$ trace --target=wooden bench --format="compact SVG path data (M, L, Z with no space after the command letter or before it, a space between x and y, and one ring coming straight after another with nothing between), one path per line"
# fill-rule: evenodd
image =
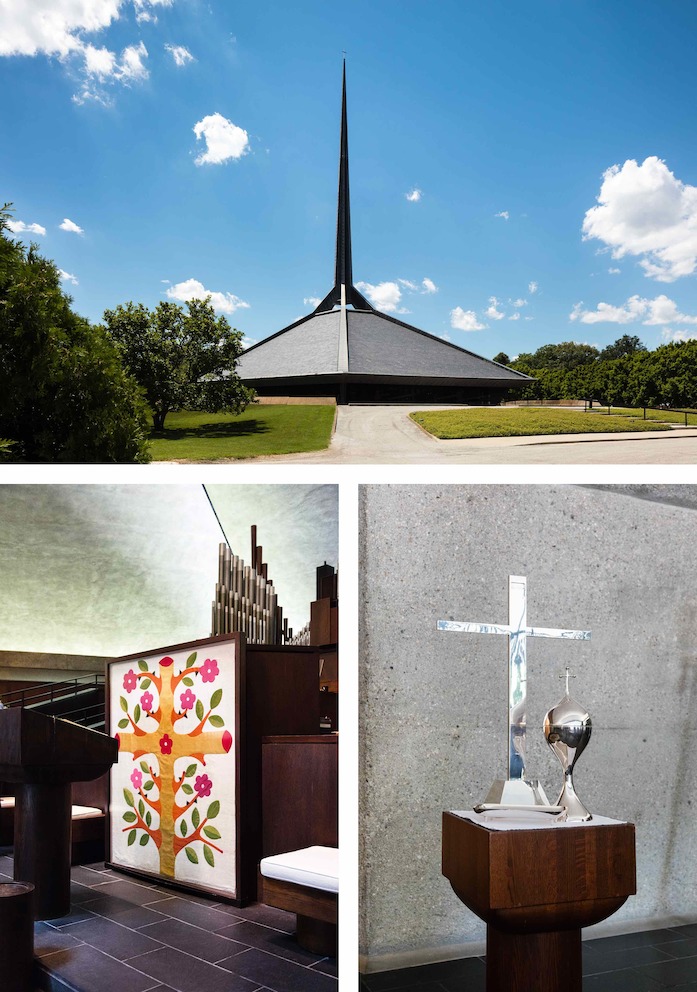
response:
M338 849L315 846L262 859L260 864L262 900L265 904L297 914L296 938L300 946L316 954L335 957L337 949L338 875Z
M72 865L104 860L105 812L100 808L73 804L71 822ZM14 838L14 816L15 796L0 797L0 846L12 846Z

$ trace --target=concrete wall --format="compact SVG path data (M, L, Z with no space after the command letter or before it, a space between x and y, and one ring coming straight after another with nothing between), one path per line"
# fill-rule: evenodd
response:
M507 638L488 635L436 632L438 618L507 623L507 575L527 575L529 624L593 630L591 642L528 639L528 775L541 778L552 802L560 788L560 768L540 733L545 711L564 695L559 677L567 663L576 674L570 693L592 713L593 737L574 774L578 793L590 810L637 824L638 894L594 934L662 925L666 920L697 920L697 654L694 643L697 630L697 487L447 486L368 486L361 489L361 910L361 951L364 970L378 970L482 952L485 928L455 897L440 868L441 810L468 808L484 798L493 779L505 777L507 754Z

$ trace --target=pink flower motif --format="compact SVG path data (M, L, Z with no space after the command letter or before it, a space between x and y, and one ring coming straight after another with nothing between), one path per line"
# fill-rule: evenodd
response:
M213 682L219 673L218 665L216 659L206 659L200 670L200 674L202 682Z
M196 701L196 697L191 689L187 689L180 697L180 703L182 710L192 710Z
M125 691L129 693L136 688L137 684L137 677L135 672L131 669L123 676L123 686Z
M141 706L142 710L148 713L152 711L154 702L152 693L147 691L142 694L140 701Z
M131 782L133 786L136 790L140 790L142 783L142 774L140 770L134 769L130 776Z
M210 796L213 784L207 774L205 774L196 777L194 784L194 788L199 798L202 798Z
M160 739L159 744L161 753L167 755L171 754L173 745L173 740L167 733Z

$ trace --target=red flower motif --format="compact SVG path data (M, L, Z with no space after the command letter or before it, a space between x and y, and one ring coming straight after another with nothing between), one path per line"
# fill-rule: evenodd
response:
M133 786L136 790L140 790L142 783L142 774L140 770L134 769L130 776L131 782Z
M159 744L161 753L167 755L171 754L173 745L173 740L167 733L160 739Z
M123 676L123 686L126 692L129 693L136 688L137 684L137 677L135 672L131 669Z
M207 774L205 774L196 777L194 784L194 788L199 798L202 798L210 796L213 784Z
M196 701L196 697L190 688L180 695L180 705L183 710L192 710Z
M143 711L148 712L148 713L152 711L154 702L152 693L147 691L142 694L140 701L141 706Z
M200 670L200 674L202 682L213 682L219 673L218 665L216 659L206 659Z
M160 667L170 667L174 662L173 658L169 657L170 656L166 656L160 660Z

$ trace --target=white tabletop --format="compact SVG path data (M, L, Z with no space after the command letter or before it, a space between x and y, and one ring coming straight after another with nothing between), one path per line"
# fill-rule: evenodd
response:
M552 816L543 814L531 814L527 817L520 815L513 811L506 815L492 816L477 813L472 810L464 810L462 811L450 811L454 815L468 820L487 829L503 831L508 830L550 829L571 828L582 826L616 825L628 822L593 814L591 821L556 821Z

